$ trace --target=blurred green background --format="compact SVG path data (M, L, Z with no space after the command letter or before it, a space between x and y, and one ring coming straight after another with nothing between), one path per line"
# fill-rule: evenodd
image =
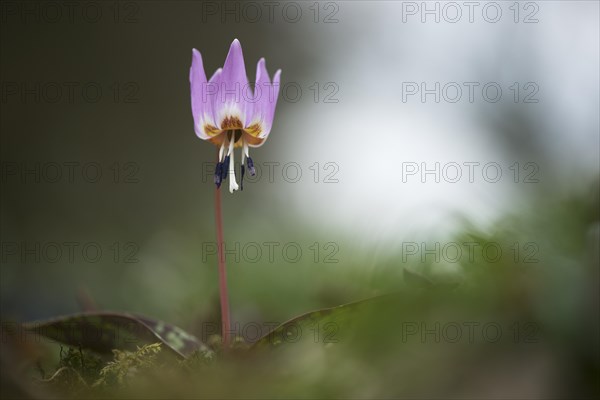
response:
M282 368L289 358L264 364L247 377L232 365L201 382L212 385L202 396L297 396L304 392L307 397L488 396L544 397L598 394L598 303L599 45L598 2L517 2L498 2L503 17L496 23L488 22L478 7L470 23L463 5L461 21L451 23L443 3L427 2L429 8L439 7L440 19L422 14L424 2L277 2L272 11L264 2L136 1L78 3L71 15L63 2L53 8L37 2L2 2L0 77L2 82L1 117L1 319L32 320L80 311L77 298L89 297L102 309L136 312L172 322L202 337L204 324L218 322L217 260L214 254L214 189L210 174L216 148L195 137L190 107L188 74L192 47L201 51L207 76L222 65L233 38L241 41L251 82L258 59L265 56L270 74L282 68L282 88L270 140L251 154L264 173L241 192L222 194L232 316L238 324L280 322L310 310L337 305L381 294L408 290L407 300L395 308L364 313L352 346L323 357L320 347L291 354L295 368ZM504 328L519 320L541 327L536 345L508 343L503 347L422 343L411 348L394 341L404 319L390 319L390 313L412 320L497 320ZM477 90L474 101L435 101L435 95L405 97L405 83L424 83L430 90L437 83L496 83L504 90L500 102L488 102ZM407 164L473 163L501 165L502 179L493 183L477 173L472 183L464 176L458 183L402 173ZM438 250L423 256L424 250L469 242L500 244L504 255L499 262L461 257L453 263ZM405 280L405 269L461 289L449 299L435 291L415 294ZM268 371L280 365L279 381L259 388L250 379ZM380 340L381 346L364 350L359 345ZM534 86L536 103L523 102ZM266 163L276 163L271 181ZM239 392L223 383L238 381ZM57 164L62 177L52 181ZM513 84L521 90L515 102ZM366 336L360 326L373 330Z

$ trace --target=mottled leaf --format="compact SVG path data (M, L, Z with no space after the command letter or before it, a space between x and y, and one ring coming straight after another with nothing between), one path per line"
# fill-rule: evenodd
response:
M195 337L174 326L147 318L125 313L101 312L87 312L59 317L48 320L27 323L23 325L26 330L65 344L92 350L101 353L110 353L113 349L128 350L132 351L142 345L160 342L164 344L163 350L184 358L195 350L205 348L203 344Z
M162 321L153 320L143 316L136 315L136 318L152 329L165 343L187 357L197 350L203 351L208 351L208 347L201 342L197 337L174 325L169 324Z

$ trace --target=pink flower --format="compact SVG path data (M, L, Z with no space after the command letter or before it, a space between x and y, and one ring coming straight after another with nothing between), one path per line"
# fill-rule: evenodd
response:
M194 48L190 73L191 103L195 131L198 137L211 142L220 147L219 156L214 179L216 186L220 187L222 180L231 175L229 188L230 192L240 189L235 178L233 149L241 146L241 183L245 172L244 161L247 160L247 166L250 174L255 175L253 162L249 155L249 147L259 147L266 141L272 126L278 95L281 70L276 71L272 82L267 72L264 57L258 61L254 90L250 87L246 73L242 49L239 41L235 39L232 43L223 67L218 69L207 82L200 52Z

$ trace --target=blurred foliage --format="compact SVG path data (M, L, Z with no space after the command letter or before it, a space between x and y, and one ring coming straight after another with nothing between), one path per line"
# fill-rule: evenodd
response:
M353 264L331 268L342 283L352 278L357 286L388 288L385 294L349 304L306 313L292 319L251 343L238 336L232 349L221 349L218 334L205 339L207 344L180 361L173 357L158 357L166 343L146 344L135 350L114 349L114 360L88 362L79 348L70 349L60 360L49 392L42 392L41 398L50 393L74 397L90 396L127 397L261 398L286 397L320 398L375 397L504 397L537 398L560 397L593 398L599 396L598 315L598 258L600 231L596 194L587 193L560 199L537 199L532 209L506 217L493 228L485 231L464 221L464 229L449 241L465 253L456 263L450 253L439 259L432 255L407 259L401 254L380 259L368 273ZM252 287L264 285L264 276L255 272L254 278L245 283ZM297 289L315 295L307 281L296 281ZM502 248L502 256L471 249ZM281 297L277 306L290 310L296 307ZM190 323L184 336L193 338L197 325ZM30 370L36 369L39 357L30 363ZM288 286L275 289L280 297ZM190 313L187 320L192 321L199 317ZM436 248L433 242L427 244L427 249ZM269 320L264 317L253 322L259 323ZM21 378L20 385L30 385Z

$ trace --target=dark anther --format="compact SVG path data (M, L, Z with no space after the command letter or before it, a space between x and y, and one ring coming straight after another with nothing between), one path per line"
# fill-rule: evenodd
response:
M226 156L222 164L223 164L222 170L221 173L221 178L222 180L226 180L229 172L230 158L229 154L228 156Z
M216 166L214 177L214 182L218 189L221 185L222 181L222 177L223 163L219 162L218 162Z
M240 187L241 192L243 189L243 181L245 173L245 166L242 164L240 165L241 169L241 172Z
M251 176L255 176L256 174L256 172L252 158L248 157L247 160L248 171Z

